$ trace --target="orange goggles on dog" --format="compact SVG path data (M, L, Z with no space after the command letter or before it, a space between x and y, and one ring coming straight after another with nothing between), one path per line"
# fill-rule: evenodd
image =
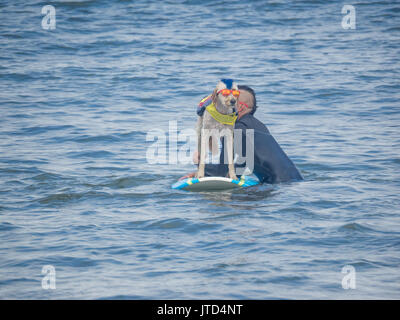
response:
M219 93L216 94L220 94L220 93L224 96L229 96L231 94L235 97L239 97L240 93L240 91L239 90L231 89L223 89L217 92Z

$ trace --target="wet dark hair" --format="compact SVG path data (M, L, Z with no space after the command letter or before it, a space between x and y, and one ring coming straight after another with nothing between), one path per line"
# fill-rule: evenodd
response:
M238 85L238 89L247 91L253 96L253 100L254 104L251 112L249 113L253 115L256 111L257 108L256 95L253 89L250 87L246 85Z

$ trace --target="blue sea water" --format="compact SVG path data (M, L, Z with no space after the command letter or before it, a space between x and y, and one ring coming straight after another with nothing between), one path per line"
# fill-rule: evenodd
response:
M400 4L395 1L210 1L188 0L147 1L0 1L0 299L400 299ZM219 78L232 78L255 89L259 107L256 116L265 124L304 176L304 181L274 185L264 185L233 192L193 193L171 190L170 186L181 176L195 170L192 164L151 164L145 157L151 143L145 140L148 132L155 129L167 131L171 120L176 121L179 130L194 128L196 120L195 108L200 99L214 88ZM56 29L42 29L42 7L49 4L56 9ZM343 29L342 6L353 5L356 11L356 29ZM48 264L55 268L56 289L42 289L42 268ZM352 266L356 286L347 290L342 287L344 266Z

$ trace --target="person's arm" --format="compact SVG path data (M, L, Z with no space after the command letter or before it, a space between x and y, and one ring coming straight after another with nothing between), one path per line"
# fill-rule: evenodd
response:
M180 180L187 179L187 178L191 178L195 177L195 176L197 172L194 172L190 173L178 179Z

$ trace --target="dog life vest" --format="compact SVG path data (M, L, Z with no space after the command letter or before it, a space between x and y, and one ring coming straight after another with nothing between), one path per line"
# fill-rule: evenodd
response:
M212 117L217 121L223 124L232 125L233 127L237 119L237 115L235 112L230 114L221 114L215 107L213 102L212 101L212 95L207 96L201 100L197 108L197 115L199 116L203 116L205 110L207 110Z

